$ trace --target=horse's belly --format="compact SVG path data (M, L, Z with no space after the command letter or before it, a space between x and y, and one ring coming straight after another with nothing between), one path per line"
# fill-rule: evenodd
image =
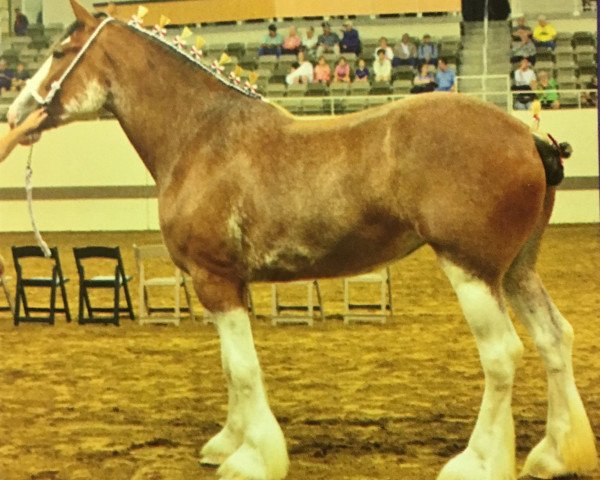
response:
M336 238L327 245L323 245L317 233L313 242L307 241L284 244L265 252L260 256L262 261L254 265L250 274L252 281L290 281L294 280L342 276L360 273L403 257L420 247L424 242L415 232L407 228L390 229L386 226L376 226L372 225Z

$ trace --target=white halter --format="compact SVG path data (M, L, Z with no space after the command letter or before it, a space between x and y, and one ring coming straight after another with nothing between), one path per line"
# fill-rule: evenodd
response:
M82 47L69 66L58 80L52 83L50 90L44 99L35 89L31 89L30 92L33 97L40 105L44 106L49 104L60 89L64 81L74 68L101 31L113 18L108 16L97 26L95 30Z

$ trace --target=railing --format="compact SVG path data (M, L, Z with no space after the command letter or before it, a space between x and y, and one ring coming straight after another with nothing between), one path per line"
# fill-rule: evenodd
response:
M364 101L364 108L374 106L409 97L414 94L384 94L380 95L357 95L335 96L312 96L268 97L268 100L281 106L284 108L301 106L305 102L312 107L316 101L323 101L323 108L321 111L316 110L309 113L316 115L322 114L335 115L343 112L342 105L348 100ZM484 100L495 97L497 98L501 97L506 99L506 107L509 112L513 110L514 98L516 95L523 94L523 91L498 90L499 91L473 92L465 92L461 94L480 98ZM557 90L559 95L573 95L572 99L577 98L576 105L578 109L584 108L582 104L582 94L594 95L598 92L593 89L561 89ZM538 90L526 93L545 94L549 91ZM569 106L575 106L575 103L569 103ZM292 108L292 112L296 110ZM451 95L454 93L447 93Z

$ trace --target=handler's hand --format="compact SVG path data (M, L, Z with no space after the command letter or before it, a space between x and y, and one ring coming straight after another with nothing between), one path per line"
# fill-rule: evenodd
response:
M21 129L23 136L37 129L48 116L47 112L42 108L32 112L17 128Z

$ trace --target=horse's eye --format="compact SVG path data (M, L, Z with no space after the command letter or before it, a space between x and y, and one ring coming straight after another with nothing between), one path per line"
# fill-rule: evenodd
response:
M59 50L54 50L52 54L53 58L58 59L62 58L64 56L64 52L63 52Z

